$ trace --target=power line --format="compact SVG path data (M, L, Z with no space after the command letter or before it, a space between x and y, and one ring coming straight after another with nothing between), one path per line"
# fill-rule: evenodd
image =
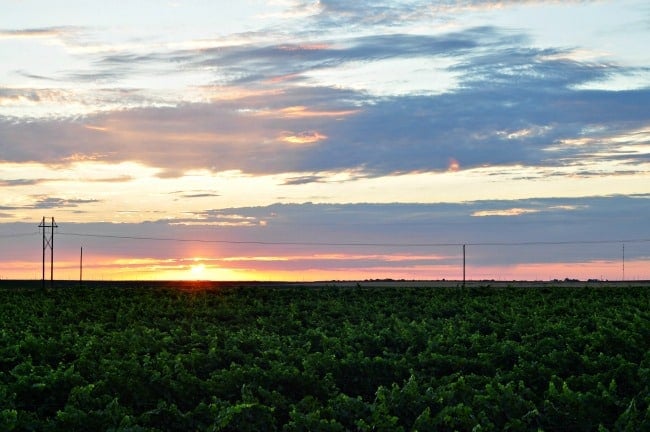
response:
M22 237L33 236L39 234L38 232L33 232L29 233L25 233L5 234L0 234L0 238L13 238Z
M633 243L643 243L650 242L650 239L610 239L606 240L592 240L546 241L533 241L511 242L490 242L466 243L464 244L475 246L525 246L548 245L577 245L600 244L610 244Z
M182 242L210 243L233 244L275 245L304 246L367 246L390 247L411 247L456 246L459 244L453 243L388 243L348 242L344 243L340 242L316 242L294 241L245 241L223 240L190 239L182 238L157 237L145 236L128 236L65 232L58 232L61 235L104 238L139 240L159 241Z
M460 247L464 245L469 246L530 246L553 245L577 245L600 244L645 243L650 242L650 238L593 240L553 241L532 241L510 242L479 242L445 243L441 242L421 243L369 242L319 242L297 241L247 241L225 240L192 239L188 238L142 236L111 235L105 234L82 233L76 232L58 232L59 235L85 237L151 241L185 242L204 243L233 244L304 246L334 246L347 247L362 246L371 247Z

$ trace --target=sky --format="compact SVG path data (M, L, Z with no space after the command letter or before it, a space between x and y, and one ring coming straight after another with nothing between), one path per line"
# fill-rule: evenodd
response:
M78 279L81 250L86 279L338 280L343 279L461 279L465 244L467 279L650 279L650 5L644 0L595 1L245 0L144 0L115 3L91 0L0 0L0 278L41 278L42 240L39 222L55 218L55 278Z

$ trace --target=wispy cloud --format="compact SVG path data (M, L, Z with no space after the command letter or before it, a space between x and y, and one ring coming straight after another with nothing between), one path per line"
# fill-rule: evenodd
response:
M351 2L340 0L318 0L316 8L308 8L313 2L306 0L301 0L296 7L296 10L308 11L312 19L322 27L334 27L346 25L356 29L366 28L370 26L395 27L404 27L416 22L420 22L425 19L444 23L453 19L456 15L468 12L481 12L493 10L502 10L507 8L530 4L535 5L567 3L585 3L581 0L573 0L562 2L555 0L462 0L433 2L422 0L417 0L405 2L385 1L370 1L366 0Z
M0 29L0 39L21 39L25 38L29 39L34 38L56 39L70 36L76 34L82 28L70 26L65 26L61 27L56 27L34 28L20 29L4 30Z
M35 197L35 201L31 207L37 209L59 209L69 207L77 207L80 205L84 204L100 202L99 200L95 199L82 199L74 198L76 199L53 197Z
M85 204L88 204L101 202L101 200L93 199L65 198L41 196L33 196L23 204L2 206L1 208L5 210L46 209L58 209L58 210L70 208L75 208Z
M291 132L282 132L280 140L290 144L310 144L319 142L327 139L327 136L319 132L315 131L305 131L297 133Z
M181 194L182 198L204 198L217 197L221 196L219 194L209 193L190 193L186 194Z
M283 184L288 185L296 185L312 183L317 182L324 181L328 178L323 175L305 175L303 176L291 177L286 180Z
M21 186L28 186L35 185L41 182L43 180L39 179L9 179L7 180L4 179L0 180L0 186L4 187Z

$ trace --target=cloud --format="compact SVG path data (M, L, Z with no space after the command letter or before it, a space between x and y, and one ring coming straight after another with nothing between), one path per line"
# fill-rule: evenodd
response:
M615 64L573 61L562 57L563 50L531 48L527 34L490 27L479 27L434 36L398 34L382 34L306 44L248 44L210 49L106 56L97 74L119 73L120 64L177 60L186 68L215 67L224 72L225 86L247 84L254 90L227 98L212 98L202 103L177 103L172 106L151 106L90 114L83 117L31 119L0 118L0 152L3 160L19 162L34 161L56 164L87 158L111 162L136 161L161 169L161 175L177 176L190 169L206 169L213 171L239 170L251 174L310 173L353 170L369 175L447 170L452 159L463 169L488 165L572 166L613 157L632 165L647 161L648 134L637 134L637 141L629 145L606 137L629 135L650 125L646 108L650 103L650 89L614 91L579 89L580 84L604 79L625 69ZM353 62L377 62L416 56L454 58L448 69L458 76L457 88L438 94L410 94L376 97L365 91L302 83L283 83L280 88L268 83L269 78L344 65ZM0 99L26 98L35 102L47 94L28 90L2 89ZM125 100L146 104L137 91L124 94ZM324 6L344 10L347 6L335 3ZM118 101L120 89L108 96ZM581 139L586 145L573 145Z
M540 211L536 209L530 209L520 208L516 207L518 208L514 208L499 210L483 210L472 213L472 216L478 217L501 216L519 216L523 214L536 213Z
M486 209L474 211L470 216L477 217L513 217L530 214L544 212L561 213L569 211L579 211L589 209L588 205L563 204L559 205L547 205L546 201L538 202L529 200L531 207L526 208L518 207L503 207L506 202L499 203L502 207L495 209Z
M316 131L304 131L299 133L287 132L283 132L281 135L280 140L287 143L292 144L311 144L319 142L327 139L327 136L320 133Z
M617 196L564 199L557 198L518 200L477 201L455 204L419 204L415 203L377 204L277 204L266 206L207 210L182 219L120 224L100 223L75 224L58 217L57 243L59 258L78 256L79 244L100 263L118 256L122 259L179 262L202 256L206 265L243 270L303 272L317 269L331 273L368 269L370 277L399 274L414 277L459 277L462 258L462 243L467 245L468 267L474 276L479 269L492 269L489 278L500 278L507 269L534 264L543 279L573 275L550 273L545 264L563 263L565 271L580 270L598 262L614 263L614 276L619 276L622 241L626 241L626 259L631 263L650 258L650 248L646 212L650 195ZM0 236L31 233L35 235L16 238L12 259L33 259L37 222L29 224L0 224ZM475 217L482 212L492 212L491 216ZM529 211L507 211L519 208ZM574 241L587 243L569 244ZM638 276L647 277L642 271Z
M303 119L289 118L281 123L274 118L261 119L253 113L240 109L242 102L260 107L269 105L267 100L255 98L237 102L227 101L210 104L188 104L173 108L152 108L99 114L82 119L53 119L28 122L17 122L7 119L0 121L0 153L6 161L40 161L57 164L85 159L114 161L135 160L154 166L179 171L194 168L207 168L217 171L239 169L248 172L283 172L295 154L288 151L295 148L295 141L314 143L324 139L324 134L310 131L309 124L319 125L318 117ZM275 103L282 105L284 101L293 107L295 99L307 94L312 97L316 106L329 107L336 111L337 97L347 92L314 89L310 91L300 90L280 95ZM287 133L286 130L299 130L305 126L309 129L303 132ZM332 101L320 101L327 93L332 97ZM42 147L43 140L48 140L48 146Z
M2 39L47 38L46 39L67 37L76 34L81 29L80 27L66 26L54 27L32 28L7 30L0 30L0 39Z
M507 200L474 201L454 204L316 204L312 203L294 204L276 204L268 206L211 210L192 216L188 221L200 220L206 223L227 220L252 222L260 229L243 232L232 232L223 239L273 241L305 241L355 243L392 243L403 244L450 243L454 244L505 241L606 240L620 238L646 238L649 234L645 225L643 208L648 205L649 194L629 197L619 196L561 199L557 198L519 200L515 202ZM626 220L628 223L605 229L611 220Z
M220 194L210 193L184 193L180 195L183 198L204 198L217 197L221 196Z
M401 26L407 23L420 20L424 17L433 17L431 2L417 1L412 2L368 1L349 2L338 0L319 0L317 13L312 15L312 19L321 27L329 28L346 25L353 29L364 28L371 26Z
M338 110L332 111L312 110L305 106L289 106L291 107L281 108L279 110L257 111L254 113L259 116L265 116L277 118L297 119L302 118L322 118L333 117L338 119L342 119L350 115L356 114L359 110L358 109L350 110Z
M29 204L21 205L0 206L0 209L7 210L34 209L56 209L75 208L81 205L100 202L102 200L92 199L75 199L55 197L37 196L33 196Z
M20 103L37 103L42 102L65 103L70 101L72 94L68 91L57 89L31 88L0 88L0 105L8 105Z
M302 176L291 177L289 178L282 184L287 185L297 185L313 183L325 181L327 180L327 177L323 175L306 175Z
M266 226L266 218L251 215L243 214L231 210L225 210L215 209L213 210L206 210L202 212L188 213L188 217L184 218L176 218L172 221L168 223L173 226L177 225L186 226L192 225L201 226L241 227L249 227Z
M647 154L640 150L648 143L647 134L638 133L626 143L612 137L629 135L641 130L650 122L642 110L650 101L650 91L610 92L583 91L547 89L540 82L541 88L506 91L486 90L480 93L467 90L435 97L407 96L381 99L357 109L356 113L340 121L317 117L301 118L261 118L252 111L239 111L235 104L222 103L185 105L174 108L152 108L96 115L83 120L53 120L21 123L5 120L0 129L0 153L5 161L58 163L85 158L117 162L132 160L177 172L197 168L206 168L214 171L237 170L256 174L306 171L310 172L361 169L373 175L401 172L446 170L452 158L465 168L484 165L515 164L562 166L579 160L583 162L604 157L620 149L619 156L631 161L647 160ZM290 91L269 100L279 105L291 104L296 96L311 98L318 104L322 96L330 94L330 104L344 105L345 92L323 88ZM246 106L263 108L268 102L248 100ZM603 129L596 131L585 130L584 124L598 124ZM585 145L574 145L575 140L582 140ZM640 151L630 152L630 147L636 147ZM49 146L40 145L46 139ZM311 144L298 147L296 143Z
M321 0L317 1L318 8L310 15L320 28L338 28L345 26L355 29L373 27L402 27L427 19L436 23L449 21L460 12L477 11L485 11L529 4L554 4L559 2L552 0L468 0L442 1L434 2L423 0L417 0L405 2L399 2L383 0L377 1L363 0L351 2L343 0ZM306 10L311 1L306 0L299 2L296 10ZM584 0L569 0L561 3L584 3Z
M100 200L92 199L73 199L54 197L35 197L36 199L34 203L28 207L30 208L39 209L58 209L70 207L76 207L82 204L84 204L100 202Z
M38 184L45 180L42 179L2 179L0 182L0 186L4 187L21 186L30 186Z
M67 120L86 115L91 115L101 112L108 112L147 106L167 106L172 105L165 97L153 96L141 89L107 88L87 88L85 84L76 79L71 81L67 78L38 76L20 73L32 79L48 81L48 88L29 87L13 88L0 88L0 106L2 110L0 121L5 120L21 122L44 121L59 119ZM90 78L93 85L97 84L100 76L94 76ZM66 88L72 81L76 87L75 89ZM63 88L54 88L58 83Z
M223 80L228 83L239 85L257 83L268 84L301 81L301 75L309 71L332 68L356 61L377 61L389 58L406 58L416 56L457 56L477 46L473 32L459 32L435 36L428 35L384 34L348 38L331 42L326 41L315 48L311 45L289 45L283 44L261 45L242 45L168 54L168 61L179 58L182 63L195 68L219 68Z

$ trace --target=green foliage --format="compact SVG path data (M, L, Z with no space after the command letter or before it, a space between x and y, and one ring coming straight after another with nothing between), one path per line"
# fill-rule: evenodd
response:
M97 287L47 290L0 288L0 431L258 431L421 431L650 430L650 290L641 288L542 289L340 288L258 286L182 290L168 287Z

